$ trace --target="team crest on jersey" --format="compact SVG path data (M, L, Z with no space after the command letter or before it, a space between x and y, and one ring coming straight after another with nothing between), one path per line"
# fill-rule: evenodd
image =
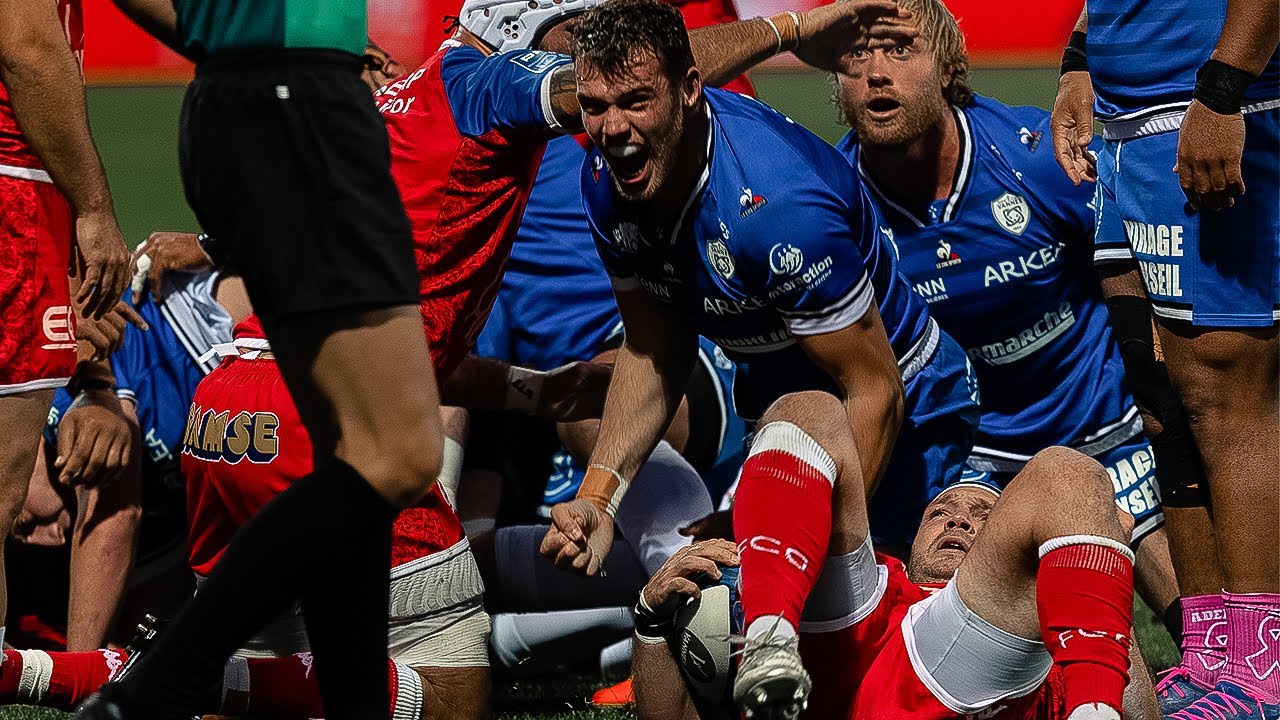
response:
M193 404L190 409L183 442L183 453L210 462L226 462L234 465L247 458L254 464L270 463L279 454L279 439L277 433L280 423L276 413L240 411L234 415L227 411L217 412Z
M735 272L735 264L727 246L727 241L731 235L724 222L720 221L719 226L722 237L709 241L707 247L707 257L714 270L726 280L731 278Z
M750 188L743 186L739 201L741 209L740 217L744 219L755 213L760 208L767 204L767 199L761 195L754 194Z
M602 156L596 154L592 159L591 166L591 170L593 178L593 181L598 183L604 163Z
M628 253L634 253L638 252L641 238L638 227L634 222L624 221L615 226L613 233L613 239L621 251Z
M771 248L769 260L771 269L775 275L795 275L803 268L804 258L802 251L791 244L778 243Z
M962 263L962 258L952 250L951 244L944 238L939 237L939 246L936 251L939 262L934 266L939 269L947 268Z
M1042 131L1032 131L1025 127L1021 127L1018 132L1020 140L1024 146L1026 146L1029 152L1034 152L1037 148L1041 141L1042 135Z
M1029 222L1029 207L1027 201L1022 196L1007 192L991 202L991 207L994 218L1005 230L1016 235L1021 235L1027 227Z

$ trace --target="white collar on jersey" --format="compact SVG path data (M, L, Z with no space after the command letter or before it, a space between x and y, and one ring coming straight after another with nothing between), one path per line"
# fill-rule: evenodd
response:
M952 189L939 224L951 221L969 185L974 161L974 142L969 120L966 113L958 107L951 106L959 131L960 155L953 178ZM929 224L885 195L878 187L865 169L862 162L862 148L859 144L856 165L859 173L867 186L882 204L912 221L918 227L925 227Z
M714 137L714 129L713 112L709 102L704 98L704 107L706 112L707 126L706 151L706 162L698 179L691 193L687 198L669 237L669 245L674 245L692 207L709 182L709 177L713 159Z

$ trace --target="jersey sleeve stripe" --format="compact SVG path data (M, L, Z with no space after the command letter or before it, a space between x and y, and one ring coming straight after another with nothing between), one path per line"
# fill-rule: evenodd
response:
M552 104L550 84L551 86L551 80L560 66L558 64L557 67L549 72L542 78L540 92L539 91L541 108L548 127L554 131L563 132L564 128L556 119Z
M868 278L864 273L860 280L851 291L835 303L824 310L809 312L779 312L788 329L793 335L800 336L822 334L843 329L855 323L863 317L874 301L874 294Z

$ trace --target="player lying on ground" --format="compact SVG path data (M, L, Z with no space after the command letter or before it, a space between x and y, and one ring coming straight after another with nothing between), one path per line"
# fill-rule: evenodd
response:
M983 414L968 467L1004 486L1034 453L1047 446L1073 446L1104 464L1112 478L1118 504L1137 519L1133 537L1140 591L1159 615L1178 595L1165 537L1151 450L1137 409L1125 385L1123 366L1090 257L1094 234L1092 186L1074 186L1063 177L1044 138L1050 114L1037 108L1015 108L973 93L968 84L968 58L964 37L951 12L938 0L903 0L921 34L910 43L854 43L837 72L837 106L852 130L837 146L856 167L877 200L900 253L900 268L928 303L932 317L965 349L978 375Z
M1280 20L1275 3L1176 3L1166 8L1131 0L1089 2L1066 51L1055 110L1055 146L1064 170L1073 181L1097 179L1098 245L1132 253L1138 262L1158 331L1154 344L1134 329L1146 352L1134 359L1156 380L1166 367L1177 397L1162 392L1152 399L1157 418L1190 463L1203 458L1207 489L1194 472L1184 472L1173 485L1190 493L1189 510L1168 518L1185 605L1184 664L1161 684L1165 711L1187 710L1190 717L1244 717L1248 713L1280 716L1280 564L1272 561L1280 552L1280 449L1280 347L1276 324L1280 314L1280 206L1275 200L1280 181ZM1106 144L1094 164L1085 149L1096 115ZM1212 515L1193 508L1206 489L1212 497Z
M1066 448L1049 448L1032 459L997 499L995 487L967 482L952 486L930 503L907 565L874 552L863 507L851 506L831 523L865 539L852 554L827 557L806 602L787 608L791 621L800 623L799 649L815 677L806 717L824 720L958 720L969 717L1016 720L1119 719L1123 696L1124 718L1156 718L1152 688L1136 646L1131 648L1132 554L1127 545L1133 519L1116 511L1107 474L1095 461ZM709 720L736 716L728 697L705 697L687 688L673 660L685 652L673 632L673 616L683 600L699 593L689 577L700 572L718 579L720 567L741 565L743 610L750 614L747 585L767 579L791 588L802 575L818 575L817 567L798 568L813 557L806 549L784 546L769 537L740 537L738 548L723 540L703 541L677 554L646 588L638 605L635 650L637 713L648 720ZM737 502L789 508L811 483L828 483L856 458L849 452L826 453L828 447L847 447L820 414L837 410L833 403L818 403L801 423L773 422L763 427L745 467ZM1046 519L1043 507L1058 509Z

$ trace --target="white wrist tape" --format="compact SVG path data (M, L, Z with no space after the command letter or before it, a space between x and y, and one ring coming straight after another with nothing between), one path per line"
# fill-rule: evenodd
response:
M131 292L140 294L145 287L149 271L153 264L152 260L148 254L144 253L137 258L136 267L131 282Z
M547 373L514 366L509 367L505 408L532 415L536 413L541 395L542 383Z

